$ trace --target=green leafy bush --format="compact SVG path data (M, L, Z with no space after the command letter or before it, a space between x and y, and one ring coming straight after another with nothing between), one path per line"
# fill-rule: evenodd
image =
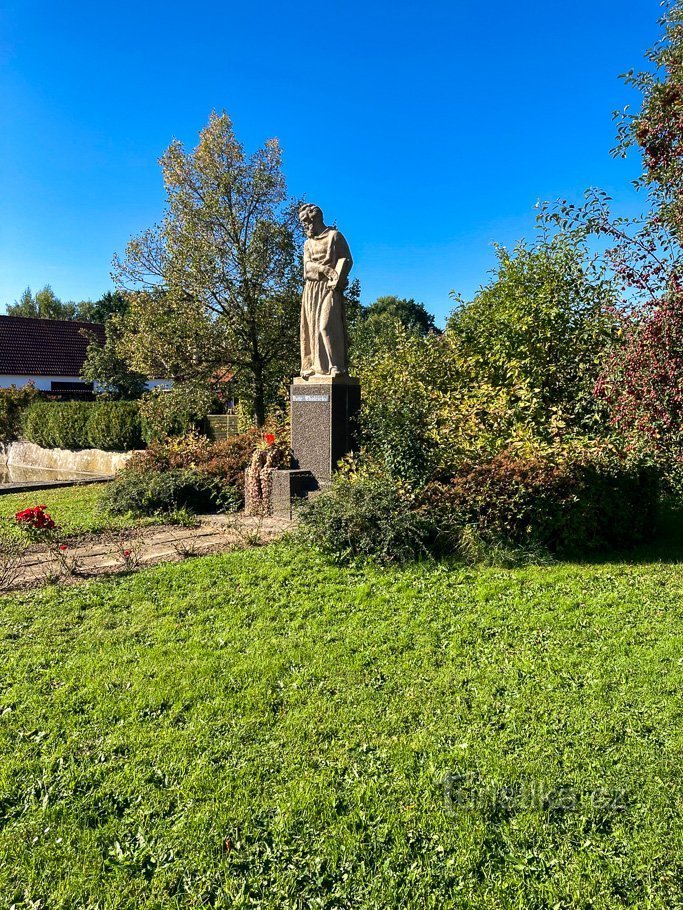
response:
M646 465L626 462L609 449L595 451L560 452L553 458L543 455L522 456L507 450L486 462L465 467L447 482L430 484L423 493L424 501L434 513L451 513L463 527L474 531L484 543L546 548L555 553L574 554L610 547L628 546L648 538L655 530L659 496L658 472Z
M32 403L23 415L23 435L29 441L46 448L82 449L91 447L116 451L124 451L136 448L143 444L140 419L137 404L133 402L96 401L92 402L54 402L42 401Z
M181 469L191 469L220 482L224 488L231 490L231 497L241 504L243 500L245 472L249 466L253 453L263 436L260 431L253 429L247 432L216 443L194 431L181 436L169 437L161 441L151 442L146 450L136 455L127 466L126 471L149 472L162 472Z
M35 399L38 393L32 383L21 387L12 386L8 388L0 389L0 443L8 443L16 439L20 434L21 430L23 413Z
M313 498L302 505L300 534L304 541L340 562L346 562L362 556L382 562L404 562L428 554L436 536L436 527L428 509L418 509L410 494L397 483L387 477L373 474L364 474L356 476L336 475L332 489Z
M210 411L215 397L208 387L197 383L180 383L169 389L159 387L152 390L143 397L140 406L143 422L144 435L147 442L162 441L170 436L183 435L191 431Z
M447 330L479 379L495 387L504 387L524 401L525 420L543 435L550 424L569 427L580 433L604 426L604 408L594 395L594 387L603 364L617 337L618 326L611 308L617 298L615 283L590 256L584 242L569 234L561 233L550 239L544 238L532 246L521 243L512 251L498 247L498 265L494 278L467 304L458 306L449 318Z
M139 408L137 402L117 401L104 401L96 403L96 407L92 408L87 427L87 435L90 445L96 448L107 450L128 450L138 448L143 444Z
M593 448L555 449L530 455L508 450L486 461L465 466L454 476L414 490L367 466L355 474L343 473L334 478L332 490L316 497L302 506L300 533L307 542L340 562L366 556L383 562L404 561L429 556L457 555L469 560L506 564L547 559L550 553L575 556L600 549L626 547L651 538L656 527L659 499L659 474L651 465L622 459L611 449L601 444Z
M615 291L599 269L594 268L584 248L570 237L560 236L529 248L521 245L512 253L499 249L500 264L495 279L468 304L457 306L443 335L421 335L395 323L387 327L368 346L360 333L350 354L363 386L361 425L363 447L392 477L418 486L437 476L448 476L467 464L487 461L508 447L525 447L530 451L575 436L599 436L612 432L605 417L606 407L594 394L594 385L615 341L616 325L608 310Z
M147 516L159 514L169 514L184 510L201 513L235 509L238 504L231 490L218 481L193 469L177 469L164 472L149 470L126 470L120 473L104 492L101 503L105 510L115 515L130 514L136 516Z

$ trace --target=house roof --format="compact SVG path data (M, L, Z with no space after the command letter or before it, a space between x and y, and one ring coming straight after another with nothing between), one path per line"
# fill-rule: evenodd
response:
M74 377L80 375L90 339L82 334L82 329L94 334L101 343L105 339L104 327L100 324L72 321L9 316L0 316L0 375L34 376L63 376Z

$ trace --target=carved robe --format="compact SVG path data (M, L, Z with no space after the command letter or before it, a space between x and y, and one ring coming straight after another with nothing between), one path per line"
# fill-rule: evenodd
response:
M305 282L302 302L301 323L301 375L311 374L322 375L346 374L347 370L347 340L343 292L352 263L349 247L343 235L335 229L326 228L317 236L308 238L304 245L304 272ZM332 271L340 277L335 289L329 286Z

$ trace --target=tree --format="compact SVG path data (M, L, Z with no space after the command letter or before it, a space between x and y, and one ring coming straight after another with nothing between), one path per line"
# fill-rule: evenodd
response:
M122 317L111 316L105 323L105 341L101 344L95 335L85 329L81 330L90 340L81 374L84 381L93 383L111 399L138 399L146 389L146 376L130 368L126 360L121 356L120 349L121 337L125 329Z
M358 288L351 303L347 308L349 320L350 357L353 370L362 370L365 364L372 361L383 350L392 351L398 342L398 334L403 331L421 336L439 332L434 323L434 317L426 311L424 305L413 300L391 296L383 296L367 307L361 307Z
M124 314L128 309L128 301L126 295L119 290L107 291L96 301L87 300L79 302L76 306L75 318L81 321L97 323L106 323L111 317Z
M643 216L633 219L612 217L609 196L594 190L588 192L583 207L562 203L542 214L550 222L606 239L605 261L613 270L624 296L618 309L620 343L607 362L596 386L596 394L609 404L612 424L623 434L629 447L644 449L655 458L679 493L683 488L683 461L680 456L683 432L683 1L675 0L661 20L663 38L646 54L651 66L646 72L625 74L627 82L642 93L642 105L636 113L625 112L621 115L616 155L625 156L634 146L642 153L643 171L637 186L646 190L649 204Z
M296 370L301 285L300 252L301 239L295 207L287 203L285 180L281 169L281 149L276 139L267 140L263 148L247 158L227 114L212 114L195 151L187 153L179 141L173 141L160 160L166 191L166 209L161 222L129 242L123 258L114 258L118 286L138 290L131 298L130 332L124 342L134 367L149 376L162 375L180 382L208 379L219 367L235 370L238 392L251 400L256 424L263 424L268 406L277 399L283 380Z
M674 0L660 21L663 31L663 37L646 55L652 67L638 74L631 70L624 77L626 82L641 92L643 100L640 110L633 115L628 109L620 115L619 140L615 153L624 156L631 147L636 146L641 150L644 170L639 184L648 190L654 216L681 242L683 238L683 1Z
M30 287L27 287L22 293L18 301L7 305L6 310L7 314L12 316L31 317L37 317L38 315L36 303Z
M364 316L367 320L372 320L386 318L397 320L408 330L414 330L423 335L436 330L434 316L427 311L422 303L418 303L413 299L407 299L389 295L380 297L372 304L365 309Z
M498 268L491 283L480 290L472 302L457 307L448 320L447 328L477 376L495 387L504 387L524 405L528 422L539 427L588 431L599 430L601 419L600 408L596 406L594 387L616 336L616 319L613 310L616 299L616 289L603 268L590 259L583 244L571 236L561 234L551 239L544 237L532 247L520 243L513 252L498 247Z
M72 303L62 303L53 291L50 285L46 285L33 296L30 287L26 288L19 300L6 308L8 315L47 319L68 320L74 317L76 306Z
M596 394L610 403L612 423L632 444L654 456L662 468L671 486L683 493L683 295L668 294L644 319L641 314L624 315L622 322L623 342L612 354L596 386Z

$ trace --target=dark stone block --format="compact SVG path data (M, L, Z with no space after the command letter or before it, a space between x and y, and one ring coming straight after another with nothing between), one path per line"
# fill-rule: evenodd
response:
M328 380L317 378L309 380L296 380L290 389L292 453L294 464L298 469L310 471L321 485L329 481L340 459L357 447L357 422L360 405L360 386L357 380L341 377Z
M271 472L272 483L271 494L270 513L276 517L291 519L293 515L293 506L296 501L304 498L318 489L317 481L310 471L296 469L292 470L286 470L276 469Z

